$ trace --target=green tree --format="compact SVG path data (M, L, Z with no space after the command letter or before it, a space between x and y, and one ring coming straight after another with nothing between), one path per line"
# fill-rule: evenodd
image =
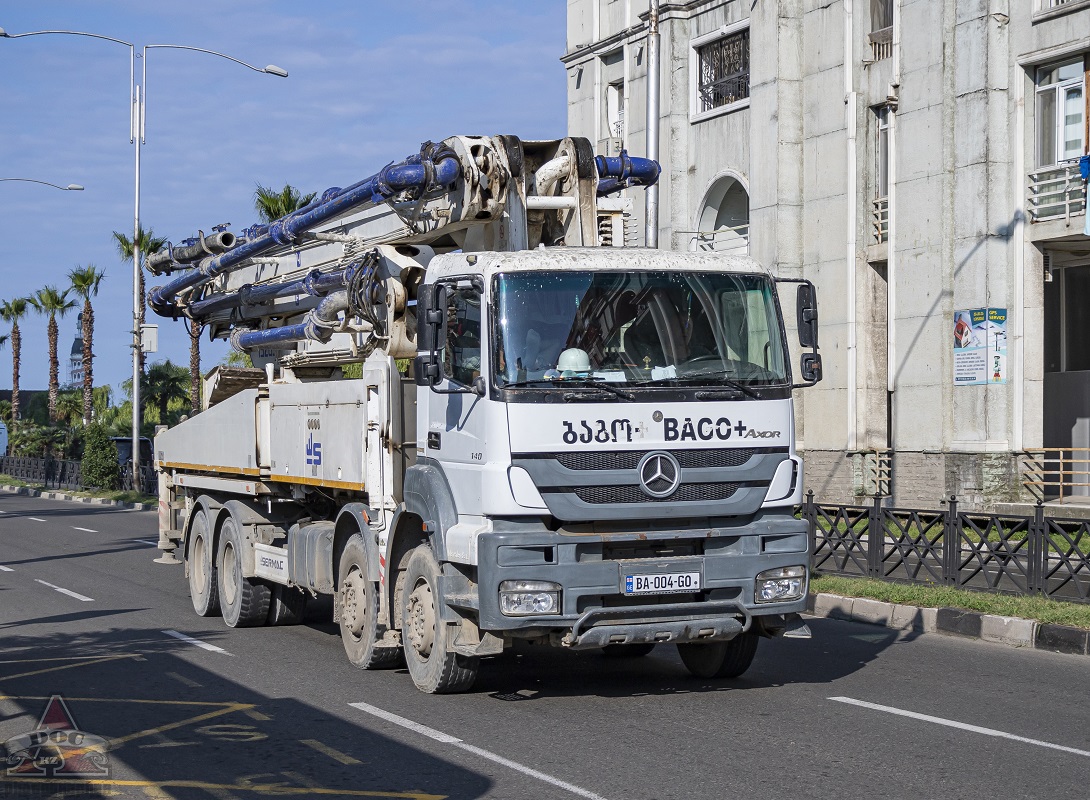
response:
M83 301L81 322L82 328L83 416L84 425L90 424L93 410L93 352L92 348L94 327L94 318L91 298L97 296L102 281L105 275L104 271L99 270L93 265L89 264L84 267L76 267L68 273L72 289Z
M137 331L141 330L145 320L146 298L143 263L149 255L159 252L166 244L166 238L155 236L152 230L145 230L141 225L136 242L139 246L141 258L141 267L138 271L138 287L139 301L137 313ZM121 232L112 231L120 258L124 261L132 262L134 254L134 240ZM144 373L145 359L142 349L138 349L138 364L140 373Z
M287 215L303 207L315 199L317 193L313 192L303 195L300 190L288 184L278 191L270 187L266 187L258 184L254 196L255 209L263 223L270 223Z
M56 421L56 405L59 392L59 370L57 348L58 331L57 316L63 317L76 306L76 302L68 298L68 290L61 291L56 286L46 286L39 290L28 300L37 312L48 317L47 330L49 357L49 379L48 402L49 418L50 422Z
M18 298L0 303L0 318L12 325L11 336L13 372L12 389L12 419L17 420L21 418L20 397L21 334L19 327L19 321L28 313L28 304L26 298Z
M185 368L167 361L154 363L149 367L143 395L149 405L157 406L160 424L168 424L169 406L172 400L188 400L189 374Z
M80 473L83 484L106 490L116 489L119 484L119 475L118 452L116 445L110 438L107 429L98 423L87 426L85 434L84 447Z

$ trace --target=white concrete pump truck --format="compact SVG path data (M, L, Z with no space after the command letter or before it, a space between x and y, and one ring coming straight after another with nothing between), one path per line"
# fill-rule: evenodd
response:
M736 677L751 665L760 637L809 634L798 618L807 592L809 547L806 523L793 515L802 495L802 465L794 449L792 389L820 380L815 287L795 280L802 381L793 383L776 279L747 257L625 248L625 200L605 195L658 179L659 166L646 158L594 157L588 140L523 141L513 137L454 136L345 189L330 189L309 205L273 223L234 234L219 228L147 259L150 271L174 276L148 296L157 313L203 327L250 355L254 369L214 369L205 379L203 411L156 436L161 562L184 564L195 611L235 627L297 623L309 599L329 594L348 659L364 670L402 665L424 693L469 689L481 658L498 654L518 640L635 656L672 642L691 673L704 678Z

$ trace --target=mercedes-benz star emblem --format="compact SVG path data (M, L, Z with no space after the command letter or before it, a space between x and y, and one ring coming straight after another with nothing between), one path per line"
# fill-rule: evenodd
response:
M664 498L673 494L681 483L681 471L679 463L674 456L667 452L661 451L654 451L647 454L642 458L637 467L642 490L651 497L658 498Z

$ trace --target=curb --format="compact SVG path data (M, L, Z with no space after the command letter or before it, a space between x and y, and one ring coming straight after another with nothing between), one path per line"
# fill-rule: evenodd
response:
M1019 618L994 615L957 608L925 608L896 604L865 598L855 598L826 593L808 595L807 611L815 616L879 625L895 630L952 635L1015 647L1023 647L1067 654L1090 655L1090 631L1079 628L1045 623Z
M124 510L145 511L155 510L157 505L148 503L129 503L101 498L81 497L57 491L49 491L26 487L20 487L8 485L0 485L0 491L21 496L32 497L39 497L45 499L58 500L113 507Z

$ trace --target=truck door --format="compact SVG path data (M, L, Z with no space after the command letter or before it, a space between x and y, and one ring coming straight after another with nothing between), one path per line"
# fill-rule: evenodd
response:
M482 292L467 280L449 285L447 307L448 333L446 347L442 355L444 380L437 388L441 392L432 394L429 404L427 438L424 455L441 463L455 498L459 514L480 516L483 480L485 416L486 399L470 391L475 380L485 373L487 348L482 318Z

